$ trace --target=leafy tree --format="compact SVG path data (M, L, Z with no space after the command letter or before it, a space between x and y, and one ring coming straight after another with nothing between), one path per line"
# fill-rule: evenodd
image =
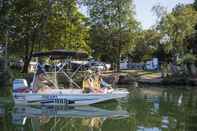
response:
M195 9L197 10L197 0L195 0L193 4Z
M151 29L147 30L145 30L138 34L136 44L132 52L130 52L130 54L135 62L139 62L148 60L152 58L153 57L160 57L158 53L157 52L159 47L160 41L160 37L161 37L160 33L155 30Z
M152 12L156 15L157 19L157 23L155 24L159 24L159 23L163 17L165 17L167 14L167 8L159 4L154 6L153 6L151 10L152 10Z
M89 35L89 30L86 25L87 21L87 18L78 11L78 9L77 4L75 0L69 0L71 1L56 2L53 6L53 16L52 14L49 18L49 21L46 29L46 33L47 35L45 40L45 42L52 46L50 48L58 48L62 48L70 50L84 50L88 52L90 52L90 49L87 44L88 43ZM48 46L44 48L49 48L49 47Z
M65 1L51 0L45 0L41 1L37 0L19 0L15 1L11 0L7 0L2 2L0 17L1 21L0 20L1 27L0 40L4 42L6 41L5 38L8 38L9 46L9 52L10 56L16 56L18 57L23 56L24 61L25 65L22 72L27 72L28 67L31 57L32 52L36 51L47 50L57 48L62 48L70 50L84 50L90 53L90 49L87 43L88 43L89 35L88 34L89 30L86 24L87 20L85 16L80 13L77 6L76 0Z
M133 11L132 0L95 0L97 1L89 0L83 0L83 3L87 6L89 13L90 18L89 16L91 26L90 37L90 47L91 47L93 51L93 55L101 59L106 60L106 59L111 61L112 62L119 63L120 56L128 51L133 43L133 35L136 31L139 28L136 28L138 24L134 18L133 16L134 12Z
M159 31L164 35L162 36L167 35L169 38L169 42L168 40L165 44L165 51L172 55L171 58L173 65L177 65L177 58L180 58L184 56L185 52L187 52L186 47L185 49L186 44L184 40L187 36L189 36L193 33L194 29L193 27L195 26L197 19L197 13L191 5L185 5L187 6L182 5L178 5L173 9L172 13L168 14L164 17L162 19L158 27ZM173 72L176 73L176 69L175 66L173 68Z
M49 15L50 15L52 3L51 1L46 1L28 0L28 2L24 0L17 0L19 1L14 1L14 2L10 10L10 18L12 18L12 26L15 27L13 30L14 35L11 38L12 42L10 44L9 42L10 48L9 47L10 54L23 56L24 61L25 65L24 64L23 72L27 72L28 66L31 59L31 55L33 51L35 51L36 48L39 49L42 41L42 33L47 23Z

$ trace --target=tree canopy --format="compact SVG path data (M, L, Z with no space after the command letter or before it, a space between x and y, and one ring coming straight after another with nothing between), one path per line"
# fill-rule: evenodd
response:
M3 1L1 8L1 29L0 40L4 42L7 41L9 44L9 52L10 56L19 56L17 57L23 56L24 62L25 62L24 71L25 72L27 71L27 67L31 58L28 56L31 56L32 52L37 51L44 50L48 50L56 48L61 48L69 50L83 50L90 53L90 49L88 45L89 33L88 34L89 29L86 24L87 20L85 16L78 10L77 3L75 0L63 1L53 0L55 1L47 0L42 1L38 0L28 0L28 2L25 0L19 0L15 1L9 0L7 1ZM8 38L7 40L4 38Z
M137 32L138 28L138 23L134 17L134 13L132 0L99 0L95 1L89 0L84 0L84 5L88 7L87 8L89 13L89 19L91 27L90 34L90 46L92 50L94 56L106 61L117 62L118 62L121 55L128 52L133 43L134 35Z
M173 64L177 64L180 59L186 60L188 58L192 58L193 61L196 61L197 49L196 45L197 33L197 10L196 5L197 1L195 0L193 4L184 5L178 4L169 14L166 10L166 8L161 5L155 5L152 9L158 17L158 20L155 26L148 30L144 30L140 27L140 23L135 19L135 9L133 4L133 0L53 0L7 0L0 3L0 38L1 44L8 43L8 51L9 57L22 57L25 63L23 71L27 72L27 67L31 59L32 52L37 51L56 49L77 50L77 51L81 50L87 52L98 59L109 62L119 64L120 58L123 56L130 56L134 61L138 62L145 61L153 57L158 57L161 61L168 62L173 62ZM78 7L83 7L87 10L87 14L82 14Z

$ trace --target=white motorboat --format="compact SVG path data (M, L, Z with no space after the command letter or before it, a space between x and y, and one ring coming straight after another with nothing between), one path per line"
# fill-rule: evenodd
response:
M107 93L83 93L81 89L48 89L50 90L45 90L45 92L43 93L31 93L33 92L27 93L14 93L14 100L16 104L21 104L40 105L73 105L71 106L78 105L87 105L94 104L100 102L106 101L107 100L116 99L124 97L126 97L128 93L126 90L120 89L116 89L111 92Z
M97 103L109 100L122 98L127 96L129 92L125 89L121 89L119 88L108 91L108 90L104 92L94 92L84 93L82 89L78 84L73 81L73 77L79 69L78 69L70 76L64 71L64 67L68 62L66 59L65 62L60 64L63 65L57 69L56 70L56 65L53 74L55 78L54 82L55 88L51 89L51 88L44 89L44 91L38 91L37 88L38 79L37 74L35 71L34 78L32 84L33 85L29 87L26 80L24 79L18 79L14 80L13 85L13 97L15 104L30 105L69 105L73 106L82 105L88 105ZM87 56L83 53L79 52L68 52L60 50L61 51L57 50L56 51L44 52L35 53L34 52L33 57L38 57L47 56L53 59L69 57L82 57ZM64 74L68 81L69 80L76 88L59 88L57 82L57 74L60 73ZM37 64L37 69L35 70L38 70L38 66Z

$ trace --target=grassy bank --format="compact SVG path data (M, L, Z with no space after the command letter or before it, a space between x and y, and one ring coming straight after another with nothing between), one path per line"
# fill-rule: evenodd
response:
M143 84L149 84L166 85L182 85L197 86L197 78L189 76L183 76L185 75L179 76L181 75L172 76L168 76L162 79L161 72L157 71L152 71L134 70L121 70L121 72L119 74L120 78L119 81L120 84L134 84L132 83L137 82Z
M122 70L117 74L119 75L119 79L118 84L133 84L134 82L147 83L153 84L154 83L161 83L162 79L161 78L161 73L157 71L151 71L135 70ZM113 75L112 73L110 74L109 72L108 75Z

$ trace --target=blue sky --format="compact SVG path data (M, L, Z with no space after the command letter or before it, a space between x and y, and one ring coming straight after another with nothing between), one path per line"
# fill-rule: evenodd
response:
M183 4L193 3L194 0L134 0L135 9L136 15L136 17L139 22L141 22L143 28L146 29L150 28L151 26L155 24L156 20L156 16L154 14L151 10L154 5L158 5L159 4L167 8L168 11L170 12L174 6L180 3Z

